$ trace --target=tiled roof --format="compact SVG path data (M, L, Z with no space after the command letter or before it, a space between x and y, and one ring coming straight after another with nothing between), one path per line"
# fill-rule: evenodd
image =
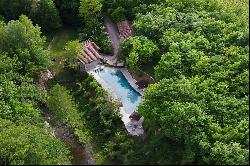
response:
M120 38L126 38L133 35L133 31L131 23L127 20L117 23L118 30L120 34Z
M139 112L133 112L129 117L129 118L134 120L139 121L142 116L137 113Z
M89 41L82 42L81 45L82 50L81 51L78 57L78 59L79 59L81 63L85 64L92 63L90 62L95 61L99 59L102 59L102 57L99 53L98 50L100 49L95 43L88 40Z

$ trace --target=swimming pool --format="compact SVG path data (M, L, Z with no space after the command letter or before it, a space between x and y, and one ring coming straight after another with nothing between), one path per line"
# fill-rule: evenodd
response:
M108 67L104 67L103 70L96 72L102 80L103 79L111 88L112 86L112 90L119 99L120 97L120 99L127 114L131 114L132 112L136 111L137 107L141 101L141 96L129 83L125 77L119 69L110 68Z

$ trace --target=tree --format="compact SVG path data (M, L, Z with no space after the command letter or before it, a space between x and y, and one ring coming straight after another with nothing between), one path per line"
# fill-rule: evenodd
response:
M101 15L99 15L102 8L102 1L100 0L81 0L80 3L79 12L79 16L83 18L84 19L87 32L87 33L94 32L91 34L96 34L96 29L98 29L102 26L99 20L100 16Z
M0 25L0 49L8 54L11 58L16 57L18 58L18 61L20 61L22 66L20 67L19 71L23 73L32 74L30 75L37 73L42 70L48 67L50 63L49 64L49 59L48 52L44 49L45 43L45 37L42 38L40 28L37 26L33 26L31 20L26 17L22 15L17 21L11 21L7 24Z
M5 20L5 19L1 14L0 16L0 22L4 22Z
M56 29L60 27L60 21L61 21L57 10L53 1L54 0L39 0L41 1L33 0L14 0L10 1L6 0L2 0L0 3L0 14L1 14L5 17L7 21L15 19L17 19L22 15L27 15L33 22L38 24L43 29L41 30L47 31Z
M131 69L138 70L140 68L139 63L140 65L139 61L140 61L138 53L134 52L132 52L128 55L130 56L126 59L126 62Z
M35 11L33 15L31 15L31 20L32 18L33 22L38 24L44 30L48 32L49 32L52 30L59 29L57 28L61 27L61 21L57 8L56 8L54 3L53 0L40 0L37 5L36 11Z
M134 20L135 16L137 13L133 11L136 8L142 5L149 6L150 4L159 3L160 3L160 0L107 0L103 1L103 11L104 13L108 13L110 15L117 21L119 20L122 21L121 18L124 20L126 19L130 20ZM137 10L140 12L143 10Z
M72 1L64 0L55 0L56 7L58 8L59 12L59 14L63 23L67 25L77 25L81 24L81 21L78 15L79 15L80 0L70 0Z
M50 129L44 127L44 119L41 115L41 110L37 107L46 101L46 93L39 91L34 80L39 72L47 68L49 64L49 60L47 52L44 48L45 38L41 36L40 28L37 26L33 26L32 22L25 16L20 16L19 20L11 21L6 24L1 22L0 25L0 81L0 105L1 109L0 114L0 162L7 165L12 164L70 164L69 151L62 142L54 138L50 134Z
M0 143L1 141L0 148L0 155L5 164L9 164L13 165L17 164L19 165L34 164L45 164L43 165L52 164L70 164L70 158L68 157L70 153L63 143L56 139L48 135L48 132L41 128L31 125L26 124L18 126L14 125L6 120L0 119Z
M44 48L45 38L41 36L40 28L37 26L33 26L32 22L25 16L20 16L19 20L14 21L14 20L6 24L1 22L0 25L0 81L0 105L1 109L0 114L0 162L7 165L12 164L30 164L70 164L69 151L62 142L52 137L50 133L50 128L44 128L44 119L41 115L41 110L37 107L46 101L46 93L39 91L34 80L39 72L47 68L49 64L49 59L47 51Z
M122 53L126 56L128 56L127 61L128 65L133 68L137 67L138 69L141 65L149 63L157 59L158 59L157 54L159 50L159 49L152 41L147 38L143 36L137 36L135 37L131 37L127 39L123 42L123 49L124 53Z
M102 8L102 1L100 0L81 0L80 3L79 12L80 16L85 17L83 18L88 19L86 18L90 16L92 17L100 12Z
M248 137L244 134L248 133L247 125L248 117L247 98L238 99L227 95L225 91L218 91L215 81L210 79L204 80L196 76L197 77L191 78L169 79L163 79L158 83L151 86L147 89L142 103L139 107L138 112L145 117L144 123L146 127L149 126L150 130L157 131L159 127L165 136L173 140L184 143L192 152L203 157L203 161L198 161L201 162L216 163L215 160L211 160L212 152L215 147L214 143L218 141L222 143L233 142L238 143L242 146L242 151L247 151L247 143ZM247 161L248 156L237 153L238 156L235 156L235 162L242 160L239 162ZM223 159L216 161L216 162L222 164L226 164L230 162ZM223 84L219 83L217 84L221 86Z
M103 19L101 15L100 15L102 8L102 0L81 0L79 10L79 14L84 20L85 25L84 29L79 35L81 40L87 40L91 39L94 42L100 47L102 52L107 53L109 53L111 50L111 44L109 38L108 40L108 35L103 25Z
M65 124L68 124L71 129L74 130L78 129L82 129L81 113L80 115L79 111L78 113L77 106L73 100L72 96L70 95L68 90L62 86L61 86L58 84L57 84L51 89L50 94L50 95L47 101L47 105L49 109L57 119L61 122Z
M146 130L150 132L150 139L154 140L154 136L163 137L173 140L181 144L184 148L184 152L182 155L184 163L201 164L242 164L248 162L248 140L249 142L248 117L249 111L247 102L249 98L247 72L249 59L247 55L249 52L249 47L247 43L246 30L249 24L245 22L245 16L239 15L233 9L230 11L226 8L231 5L219 0L212 1L208 0L193 1L175 0L168 0L160 4L140 7L147 11L138 12L134 24L136 35L146 37L155 43L160 50L161 59L155 67L155 74L159 82L148 87L145 92L144 100L140 105L138 110L145 118L144 122ZM128 62L132 64L136 62L140 59L139 53L135 52L130 53L132 55ZM133 46L128 45L126 50L132 50ZM163 150L163 153L168 150ZM136 46L139 47L137 42Z
M124 8L123 7L119 7L115 9L111 14L112 17L115 22L118 22L126 20L125 13L126 12Z
M32 8L32 4L35 4L35 1L33 0L14 0L10 1L6 0L1 0L0 5L0 13L8 20L17 19L20 15L24 14L28 15L32 12L34 8Z
M65 48L66 52L65 53L64 61L66 61L67 62L69 67L74 68L75 68L77 64L73 63L76 61L79 54L81 50L81 48L79 40L73 40L75 41L70 41L66 43Z
M247 165L249 162L248 156L249 154L249 150L245 149L242 148L240 144L236 143L225 144L217 141L212 149L211 159L210 157L211 162L216 164L219 165L225 164L228 165Z

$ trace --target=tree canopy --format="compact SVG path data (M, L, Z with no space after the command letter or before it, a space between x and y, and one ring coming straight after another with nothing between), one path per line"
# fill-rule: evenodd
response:
M58 84L56 84L51 90L50 95L47 101L47 104L49 109L58 120L62 123L66 124L70 124L70 127L73 129L81 129L82 127L81 119L81 115L77 110L77 106L73 100L72 96L70 95L68 90L62 86L61 86Z
M6 19L8 21L12 20L17 19L23 14L23 15L27 15L32 21L42 27L42 30L47 31L55 30L61 26L61 20L59 16L58 10L56 8L53 0L38 0L40 1L34 0L10 0L12 1L6 0L1 0L0 5L0 14L2 14Z
M44 120L38 105L45 102L47 97L46 93L39 90L35 82L37 75L42 71L47 68L49 64L49 60L47 52L44 47L45 43L45 38L41 36L40 28L37 26L33 26L32 22L25 16L20 16L19 20L11 21L8 24L0 23L0 105L0 163L8 165L23 164L69 164L70 162L69 151L62 142L56 139L50 134L51 130L49 127L45 127Z
M160 165L164 164L195 165L247 165L249 161L249 24L249 2L244 0L71 0L0 0L0 164L4 165L45 164L51 165L64 164L72 164L69 149L59 140L53 136L51 127L45 124L45 120L41 113L45 108L54 116L57 123L67 126L81 143L94 143L94 151L97 164L148 164ZM134 74L139 70L145 70L156 80L145 89L143 99L138 108L138 113L144 117L143 127L146 134L142 137L132 137L128 134L118 113L118 106L91 76L76 70L74 63L80 50L80 41L92 40L101 48L101 52L107 54L111 53L111 46L104 24L104 17L110 17L115 23L125 20L131 21L133 25L133 36L123 40L121 44L120 57ZM52 62L49 55L53 54L51 50L46 48L48 44L42 32L50 39L54 32L63 25L76 26L79 32L79 39L67 42L68 35L66 31L61 35L66 40L57 43L61 54ZM48 92L40 90L38 85L38 77L41 72L58 65L60 71L48 82Z
M203 0L197 1L169 0L165 3L149 5L146 12L138 13L137 14L133 24L136 32L136 36L143 36L155 43L160 50L153 56L160 57L158 64L154 67L155 73L158 83L152 85L147 88L142 104L139 107L139 111L145 118L145 125L150 132L161 130L159 134L183 144L189 153L187 162L201 164L248 164L248 151L249 139L248 135L249 111L248 107L249 93L248 67L249 57L248 32L248 24L242 17L231 11L221 1ZM129 50L127 54L128 64L143 61L144 57L138 56L140 52L139 50L134 51L124 42L125 51ZM150 58L146 61L150 62Z
M32 21L23 15L16 21L11 21L6 24L0 24L0 47L1 51L7 53L10 58L17 58L21 65L18 72L33 74L44 69L48 67L49 63L49 58L47 50L44 48L45 42L45 38L41 36L40 26L33 26Z
M0 148L0 155L3 160L5 164L17 165L36 164L46 164L50 165L57 164L70 164L70 161L68 157L64 157L69 155L69 151L68 151L63 143L56 139L51 137L48 132L43 129L36 126L30 125L20 125L16 126L8 121L1 119L0 122L0 143L1 141Z
M132 68L138 68L143 65L145 64L153 61L159 59L159 57L154 57L156 56L159 49L153 42L146 37L142 36L137 36L135 37L131 37L124 41L123 45L124 49L123 50L123 54L129 54L127 59L127 64Z

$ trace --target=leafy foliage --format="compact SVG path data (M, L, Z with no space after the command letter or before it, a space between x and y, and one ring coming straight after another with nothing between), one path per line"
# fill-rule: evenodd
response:
M43 129L32 125L25 125L17 126L13 124L8 121L1 119L0 122L0 140L1 144L0 145L0 155L2 159L3 157L6 164L16 164L20 165L31 164L70 164L70 158L64 156L69 156L69 152L63 143L56 139L48 135L49 133Z
M17 21L11 21L7 24L0 24L0 47L1 51L6 52L10 58L17 58L21 65L18 71L23 74L25 73L34 74L48 67L49 65L49 61L48 52L44 48L45 38L41 36L40 28L37 26L33 26L31 21L25 16L20 16L20 19Z
M135 14L137 13L135 9L136 8L142 5L147 5L151 4L158 3L163 0L106 0L104 1L103 2L103 13L105 14L109 14L116 22L125 20L126 19L132 20L135 18Z
M81 0L80 3L79 12L80 16L86 17L85 18L85 20L88 16L92 16L100 12L102 8L102 5L101 0Z
M125 13L126 12L124 8L123 7L119 7L115 9L111 14L112 17L115 22L119 22L125 20L126 20Z
M82 114L78 113L77 106L74 102L72 96L70 96L69 91L67 91L64 87L57 84L51 89L50 94L50 95L47 101L47 105L49 109L53 114L59 121L60 122L64 124L68 124L72 130L79 129L80 129L83 127L81 121L81 115Z
M61 20L59 16L58 12L53 1L54 0L42 0L38 1L34 0L14 0L10 1L6 0L1 0L0 5L0 14L2 14L8 21L10 20L17 19L22 15L26 15L30 18L31 18L33 22L39 24L39 26L41 26L43 30L48 31L56 29L60 27L61 25Z
M98 150L101 158L97 156L98 164L103 164L109 162L116 164L122 164L126 158L126 155L132 146L132 140L127 137L124 125L118 112L118 108L116 104L111 101L106 91L105 92L90 75L85 81L81 88L86 91L80 91L79 95L85 97L85 102L88 101L86 105L83 113L84 121L88 130L88 131L92 131L90 135L93 138L89 139L97 144L96 150Z
M144 64L149 63L157 59L159 59L159 57L154 57L156 56L159 49L152 41L143 36L138 36L134 37L131 37L125 40L123 44L123 54L127 55L128 53L127 63L129 66L130 67L136 69L134 68L139 68L140 66Z
M60 17L62 21L65 25L81 25L82 22L81 21L79 16L79 11L78 11L80 4L80 0L70 0L72 1L66 0L54 0L55 4L58 9Z
M83 73L79 71L75 71L72 81L67 84L64 84L70 91L75 100L78 106L77 108L82 116L82 120L79 122L83 124L81 135L78 136L80 140L85 143L94 143L94 150L97 164L111 163L115 163L120 164L124 161L129 150L132 146L132 140L127 138L126 132L122 121L121 120L116 103L110 100L110 98L107 93L100 86L94 79L93 77ZM58 90L58 96L61 95L61 91ZM57 82L64 83L59 80ZM73 122L67 122L69 124ZM60 89L65 89L61 87ZM60 104L63 106L64 104ZM79 120L75 121L75 123Z
M0 28L0 79L0 157L0 162L7 165L12 164L70 164L69 150L61 142L50 135L50 129L45 127L43 118L37 105L46 101L46 93L39 91L34 80L35 76L42 70L48 67L49 61L47 52L44 48L45 41L41 34L39 26L34 27L29 19L25 16L21 16L19 20L10 22L6 24L1 23Z
M78 137L81 142L95 142L96 147L98 163L102 164L108 162L119 164L215 164L223 165L248 164L249 160L249 70L249 47L248 2L244 0L188 0L73 0L69 1L63 0L21 0L0 0L0 134L0 164L70 164L69 151L60 141L50 136L50 129L44 127L43 119L37 105L46 101L49 108L59 121L69 126ZM144 65L154 66L155 76L158 82L149 86L145 91L145 96L138 110L144 117L144 127L146 134L144 138L132 138L126 134L116 106L93 78L69 69L72 80L55 81L65 86L55 85L51 90L49 96L37 89L35 82L37 73L49 67L50 63L48 53L45 49L45 38L41 36L40 28L34 25L24 14L47 31L59 28L61 24L60 15L63 23L71 25L85 22L79 36L81 40L91 40L97 43L105 53L109 53L110 45L107 35L104 31L102 15L109 15L117 22L126 19L133 20L133 26L135 30L135 36L123 41L123 57L132 70L142 69ZM66 44L64 58L67 63L76 56L79 50L79 41L72 41ZM19 20L12 21L20 16ZM2 22L12 20L8 23Z
M225 6L219 1L202 0L198 1L169 0L159 5L154 4L148 7L146 12L142 13L138 13L134 25L137 36L144 36L156 43L160 50L161 58L159 62L155 67L155 75L159 82L150 86L146 91L144 99L142 103L139 107L139 111L145 118L145 125L147 129L152 132L160 130L159 136L163 136L180 143L185 147L187 153L182 154L184 163L208 164L244 164L248 163L248 127L249 116L248 101L249 97L248 88L248 61L249 47L246 40L248 25L233 12L227 10ZM143 60L137 53L128 48L128 63L134 64ZM235 149L236 153L232 153Z
M46 31L50 31L58 28L61 27L61 19L58 12L57 8L56 8L53 0L40 0L37 7L36 12L30 16L33 21L33 22L37 23L40 27L44 28Z
M105 27L104 29L102 18L103 19L100 14L101 14L102 5L102 1L98 0L81 0L79 10L79 15L84 19L85 25L85 26L82 32L79 34L80 40L89 40L96 42L96 44L100 47L102 52L107 53L109 53L111 50L111 45L107 32L104 31Z
M70 41L66 43L65 48L66 51L64 55L65 55L63 60L65 61L70 68L76 68L77 66L78 65L74 62L77 60L77 56L78 56L81 50L81 48L79 40L72 40L74 41Z

